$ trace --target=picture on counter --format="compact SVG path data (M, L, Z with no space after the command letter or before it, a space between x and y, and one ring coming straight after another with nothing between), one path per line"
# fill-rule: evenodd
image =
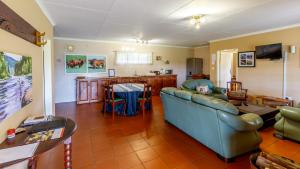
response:
M88 63L88 73L106 73L106 56L95 56L89 55L88 57L87 55Z
M87 56L85 55L80 55L69 54L65 55L65 72L68 73L87 73Z
M255 51L249 51L245 52L239 52L238 55L238 67L255 67L256 58L255 57Z
M115 77L115 69L108 69L108 76L111 77Z
M11 53L4 52L0 51L0 110L0 122L18 111L24 107L32 102L32 58L29 56L23 56Z

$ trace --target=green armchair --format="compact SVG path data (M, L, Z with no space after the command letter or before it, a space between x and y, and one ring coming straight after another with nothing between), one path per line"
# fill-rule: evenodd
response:
M189 92L197 93L196 89L198 85L199 86L208 86L209 90L209 94L208 95L213 97L227 101L228 99L226 95L225 96L226 90L227 89L223 88L214 86L212 82L210 80L204 79L190 79L192 80L187 80L183 83L181 88L184 90L191 91Z
M274 126L275 130L275 136L282 139L284 138L288 138L293 140L300 141L300 132L299 134L300 128L300 104L296 107L290 107L286 106L281 108L280 111L281 112L277 114L275 118L277 122L276 122Z

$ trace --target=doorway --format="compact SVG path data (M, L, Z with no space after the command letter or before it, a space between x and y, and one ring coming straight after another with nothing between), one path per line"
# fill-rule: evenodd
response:
M229 49L227 50L222 50L217 52L217 84L218 86L223 88L227 88L227 82L232 81L230 80L234 77L237 78L237 56L238 50L236 49Z

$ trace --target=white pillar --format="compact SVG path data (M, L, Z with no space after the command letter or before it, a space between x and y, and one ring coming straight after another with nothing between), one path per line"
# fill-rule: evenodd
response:
M53 70L52 63L53 65L52 52L51 41L49 40L48 39L46 45L43 46L43 57L44 75L44 107L45 115L55 115L54 109L53 94L53 83L52 74Z
M287 77L286 79L287 73L287 66L288 56L288 52L286 51L284 52L283 63L283 84L282 97L285 98L287 97L286 93L287 89Z

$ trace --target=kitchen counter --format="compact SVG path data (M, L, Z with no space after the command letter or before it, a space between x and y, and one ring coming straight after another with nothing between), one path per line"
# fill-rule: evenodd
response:
M77 98L77 102L78 104L95 102L103 101L104 95L104 85L109 84L112 82L121 83L137 83L143 81L152 86L152 95L159 95L160 91L163 87L176 87L177 85L177 75L173 74L164 74L160 75L149 75L131 76L101 77L87 77L81 76L76 78Z
M135 75L131 76L120 76L110 77L106 76L100 77L92 77L80 76L75 79L78 80L86 80L101 79L111 79L126 78L134 78L149 77L162 77L177 76L176 74L162 74L158 75L139 75L133 76Z

